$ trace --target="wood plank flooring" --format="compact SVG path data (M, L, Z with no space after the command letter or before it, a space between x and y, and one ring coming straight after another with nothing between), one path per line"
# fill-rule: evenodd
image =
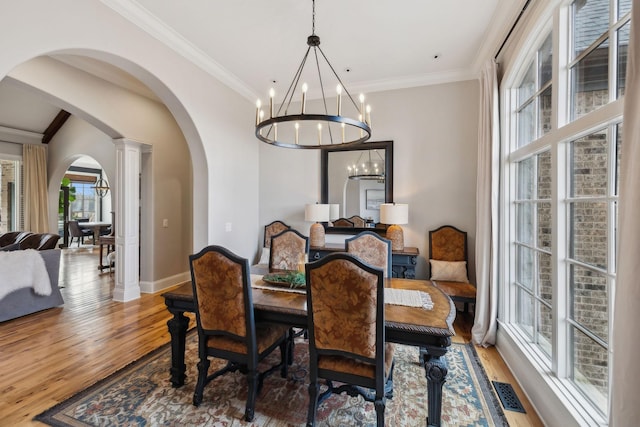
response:
M170 317L160 294L143 294L139 300L122 303L111 301L115 278L108 271L101 273L97 270L98 247L85 247L62 250L60 282L65 303L63 308L56 308L0 323L0 426L34 426L43 424L31 420L35 416L139 358L170 340L166 324ZM528 414L505 411L511 426L543 426L495 349L477 349L490 379L512 383ZM459 315L456 321L456 342L469 342L472 317Z

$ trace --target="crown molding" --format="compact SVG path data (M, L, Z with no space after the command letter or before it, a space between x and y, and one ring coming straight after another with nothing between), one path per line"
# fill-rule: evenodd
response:
M417 87L457 82L476 79L478 77L471 70L465 69L455 69L441 72L418 75L413 75L390 79L384 79L359 83L354 83L350 85L353 92L359 92L368 93Z
M101 0L101 2L129 21L179 54L252 102L259 97L247 85L220 64L207 55L171 28L158 19L147 10L134 0Z
M512 26L514 25L526 1L527 0L521 0L506 3L510 7L498 7L495 11L485 33L482 38L483 42L479 51L472 65L472 70L477 79L480 75L484 64L487 60L494 58L501 45L508 35Z

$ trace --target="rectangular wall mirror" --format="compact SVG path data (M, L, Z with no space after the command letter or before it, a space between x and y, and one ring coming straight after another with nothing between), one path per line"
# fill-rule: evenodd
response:
M387 227L379 223L380 216L379 204L393 201L393 141L366 142L357 147L336 148L323 148L321 155L321 203L327 203L339 206L338 212L332 216L332 220L326 227L326 232L335 233L356 234L361 231L368 230L375 231L383 234Z

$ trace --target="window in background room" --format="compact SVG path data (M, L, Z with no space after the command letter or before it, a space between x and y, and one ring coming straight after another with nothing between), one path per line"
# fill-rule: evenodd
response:
M618 178L621 155L622 112L620 96L624 93L631 0L575 0L568 6L557 6L555 23L559 24L532 49L529 57L514 67L514 82L506 92L509 135L506 170L505 242L509 259L505 271L507 279L502 282L510 304L505 314L506 329L515 336L531 362L538 370L558 379L548 382L564 396L563 403L578 408L588 408L581 415L603 424L608 416L609 399L610 351L609 343L615 282ZM566 57L557 57L565 51L558 40L570 40ZM599 108L612 103L619 103L605 110ZM552 98L553 89L562 91Z
M12 160L0 159L0 234L10 231L18 231L24 229L22 186L22 162L18 160Z

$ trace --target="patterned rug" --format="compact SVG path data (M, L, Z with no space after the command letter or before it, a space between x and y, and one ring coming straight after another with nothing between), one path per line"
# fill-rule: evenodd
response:
M246 382L243 375L237 372L224 375L211 382L205 389L203 403L198 407L193 407L192 400L197 374L197 334L189 333L187 340L187 379L184 386L177 389L170 387L169 376L171 350L167 344L85 390L39 415L34 419L53 426L257 426L273 427L305 425L308 401L308 346L303 340L296 343L294 360L287 379L281 378L278 371L266 378L256 404L254 422L248 423L243 420L246 397ZM508 426L502 410L471 345L453 344L447 354L448 372L443 392L442 426ZM394 375L394 398L386 401L385 426L424 426L427 414L425 370L418 364L418 350L413 347L397 345ZM372 403L345 395L333 395L320 404L317 415L317 426L375 426L375 410ZM279 353L277 349L271 356L271 362L279 360ZM213 360L210 373L216 362L223 365L223 361Z

